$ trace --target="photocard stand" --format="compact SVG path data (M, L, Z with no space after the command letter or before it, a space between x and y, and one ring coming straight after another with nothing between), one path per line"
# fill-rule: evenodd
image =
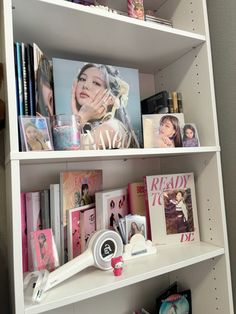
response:
M124 261L132 259L138 257L157 253L157 249L156 248L150 240L145 240L144 236L140 234L136 234L130 239L130 243L125 245L124 247L124 251L123 256Z

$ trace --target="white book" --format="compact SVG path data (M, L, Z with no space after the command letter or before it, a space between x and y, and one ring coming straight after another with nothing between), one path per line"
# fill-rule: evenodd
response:
M97 191L95 195L96 211L96 230L98 230L106 228L110 229L114 229L113 224L114 222L118 222L118 219L124 217L129 214L128 203L128 192L127 187L123 187L125 188L120 188L98 192Z
M41 229L40 208L40 193L41 192L38 191L34 192L26 192L26 213L27 233L28 253L28 265L29 271L34 271L33 266L32 253L30 243L30 238L31 232L37 231L37 230Z
M58 184L50 184L50 206L51 216L50 215L51 222L51 226L54 237L55 242L58 254L60 265L62 261L61 258L62 247L61 245L62 241L62 237L61 232L63 229L63 224L61 220L60 205L60 185Z

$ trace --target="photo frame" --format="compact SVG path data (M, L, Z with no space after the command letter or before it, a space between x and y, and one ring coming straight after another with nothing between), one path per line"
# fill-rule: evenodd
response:
M142 115L143 129L143 134L144 148L165 148L182 147L182 131L185 124L184 119L183 113L173 113L169 114L150 114Z
M53 150L53 146L51 133L50 131L48 118L44 117L21 116L19 116L19 121L21 140L21 146L23 151L49 151Z
M185 123L183 127L183 133L182 131L183 137L182 139L183 147L199 147L200 145L200 143L197 129L195 124L193 123Z

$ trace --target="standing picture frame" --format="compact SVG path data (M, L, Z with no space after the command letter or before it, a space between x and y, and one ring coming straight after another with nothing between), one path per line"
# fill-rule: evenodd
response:
M23 151L49 151L53 150L53 145L48 119L45 117L20 116L19 116L19 121L21 141L21 146Z

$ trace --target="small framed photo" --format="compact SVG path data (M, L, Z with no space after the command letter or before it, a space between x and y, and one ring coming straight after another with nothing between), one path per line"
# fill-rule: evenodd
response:
M19 119L20 130L21 138L21 142L22 150L25 151L41 151L43 150L48 151L53 150L53 147L51 133L49 127L49 123L47 118L45 117L20 116Z
M184 117L183 113L174 113L172 114L148 114L142 115L143 126L143 130L144 148L165 148L182 147L182 131L185 123L184 121Z
M183 140L182 138L183 147L196 147L200 146L200 143L196 126L192 123L186 123L183 128Z
M126 235L126 243L129 243L130 240L133 235L138 234L142 234L146 241L147 236L146 231L146 218L145 216L133 215L129 215L125 217Z

